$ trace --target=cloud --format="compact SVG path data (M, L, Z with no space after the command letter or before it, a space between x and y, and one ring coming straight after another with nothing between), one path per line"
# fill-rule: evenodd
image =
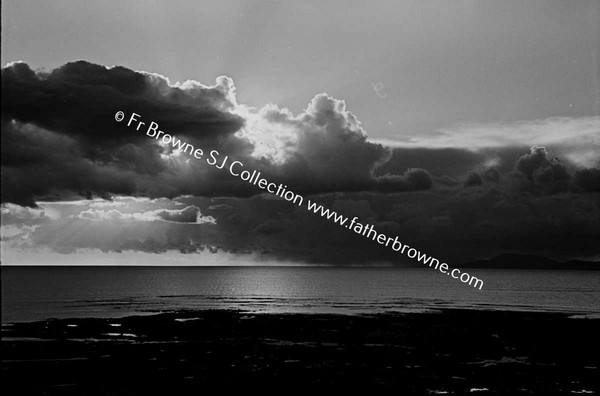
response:
M515 165L516 170L525 176L530 180L542 185L550 185L564 181L569 180L570 176L564 165L556 158L549 158L548 153L545 147L532 146L529 154L526 154L519 158Z
M274 174L278 178L284 180L296 190L311 193L334 191L379 190L386 191L402 191L411 189L414 184L409 181L410 174L381 178L375 175L375 171L391 158L392 151L383 145L371 143L367 139L367 134L356 117L347 108L345 102L323 93L315 96L302 113L295 115L287 109L282 109L275 105L268 105L261 109L246 109L244 114L248 121L243 129L244 134L253 144L255 148L253 155L270 161L271 167L263 172Z
M114 162L98 162L84 156L78 143L69 137L37 127L31 124L21 124L15 121L2 123L2 201L35 206L35 197L48 199L57 196L62 199L71 198L75 195L89 196L93 190L102 197L108 191L115 194L134 194L136 184L136 172ZM148 158L154 155L150 148L146 153Z
M52 221L52 217L44 210L37 208L24 207L14 204L8 203L1 206L1 219L0 236L2 241L11 241L18 246L29 239L35 230L41 226Z
M115 209L108 210L90 209L85 210L78 214L78 218L86 220L123 220L146 221L161 221L178 224L215 224L215 219L211 216L202 216L200 209L196 206L188 206L179 210L159 209L143 212L125 213Z
M414 148L469 148L474 150L492 148L532 146L538 144L549 146L586 146L597 140L600 133L600 116L578 118L560 117L555 117L530 121L521 121L509 123L480 123L460 124L453 127L439 129L430 135L411 137L402 141L394 141L388 140L379 142L395 147Z
M432 154L441 161L423 159L417 162L416 166L423 166L434 174L440 174L436 169L444 159L453 156L459 161L455 164L449 164L448 174L454 176L453 169L464 164L461 170L465 174L468 167L487 161L497 161L502 158L510 163L515 152L533 146L544 146L562 158L564 162L576 168L589 167L600 167L600 147L597 143L600 137L600 115L576 118L562 117L504 123L467 123L439 129L430 134L408 137L401 140L376 139L372 141L391 147L403 157L400 161L407 161L411 153ZM487 163L488 167L496 164ZM433 166L428 165L433 162Z
M181 178L173 174L180 169L160 157L166 150L141 133L135 134L117 127L114 120L116 110L135 111L150 116L163 127L193 141L220 141L237 140L232 136L243 125L243 119L229 111L235 106L235 89L231 80L220 76L214 86L207 86L189 81L182 84L171 84L166 78L153 74L137 72L121 67L108 68L82 61L67 64L50 72L34 72L25 63L13 63L2 69L3 98L2 105L2 201L34 205L36 200L75 194L88 197L95 195L105 197L109 194L146 195L153 197L175 195L190 188L181 185Z
M417 148L393 148L391 159L377 170L377 174L394 173L401 173L408 168L420 168L425 169L433 175L438 176L447 175L453 177L462 177L481 164L485 163L492 154L481 152L474 152L463 149L439 149Z
M35 229L21 230L16 238L3 241L3 251L29 251L48 248L55 252L70 253L87 251L124 252L193 254L208 250L238 254L254 259L265 259L310 263L365 264L381 260L405 266L403 257L322 217L270 195L260 195L249 198L231 197L212 198L202 197L181 197L174 200L132 200L126 197L115 197L114 202L126 202L122 205L100 207L97 200L68 203L43 203L38 210L10 205L13 213L54 213L52 217L35 223ZM599 253L595 241L600 230L600 206L597 192L583 194L572 191L559 191L550 195L534 193L529 189L515 188L505 176L500 183L486 182L476 188L464 188L461 184L427 190L396 193L363 192L325 193L311 198L329 208L350 217L357 216L363 224L372 224L378 231L398 238L405 243L454 263L509 252L515 252L545 255L549 252L556 258L593 257ZM208 212L214 221L196 221L198 214ZM170 259L177 263L177 257L169 254Z
M579 186L584 190L590 192L600 192L600 169L591 168L589 169L584 169L580 170L575 173L575 183Z
M375 171L391 158L391 148L367 141L367 134L356 117L347 108L345 102L323 94L316 95L302 112L296 115L273 104L257 109L237 103L234 83L229 77L219 76L213 86L189 80L183 83L172 83L165 77L153 73L139 72L118 66L110 68L78 60L51 71L33 71L23 62L12 63L2 69L3 98L2 105L2 201L34 206L36 201L70 199L76 196L109 198L113 194L171 198L185 194L209 196L250 196L261 191L232 177L226 178L220 171L200 160L190 159L179 151L113 121L116 111L135 112L148 121L152 120L168 133L207 151L212 149L244 163L245 167L257 170L265 177L293 187L294 191L306 194L333 191L404 191L428 185L404 169L382 179Z
M393 175L387 174L376 178L377 188L378 191L411 191L426 190L432 187L433 181L431 176L428 171L418 168L410 168L402 175Z
M2 248L13 251L92 252L127 252L192 254L205 251L260 255L278 260L348 264L387 261L402 265L404 260L388 249L290 203L164 145L113 120L116 110L140 113L144 119L158 122L162 129L201 148L215 149L261 174L342 214L353 217L426 252L450 260L487 257L507 251L537 253L552 252L555 256L599 255L594 239L600 230L599 167L580 165L589 162L580 143L590 136L596 119L560 119L451 130L396 148L370 141L363 126L342 100L318 93L299 114L273 104L257 109L237 103L233 80L220 76L212 86L196 82L172 83L163 76L120 68L109 68L77 61L50 72L34 71L21 62L3 69L2 138ZM573 134L573 142L555 132L560 125Z
M481 186L483 184L483 180L482 178L478 173L474 172L470 172L467 177L464 184L467 187L477 186Z
M275 220L269 220L261 224L254 228L253 232L255 232L259 234L270 235L282 232L285 230L285 225Z
M132 110L136 109L146 114L152 114L153 118L168 130L176 130L180 134L191 135L203 138L215 135L230 134L238 130L242 123L241 119L227 111L235 105L233 101L235 93L231 80L226 77L219 77L215 86L205 86L196 82L171 85L169 80L159 75L133 71L119 66L109 68L83 61L68 63L50 72L33 72L26 63L13 63L2 69L3 97L2 111L3 117L16 119L23 123L32 123L46 129L93 142L100 147L112 147L124 140L131 141L142 140L143 136L135 135L124 137L122 131L114 127L114 120L109 116L122 109Z
M483 176L484 180L485 180L490 182L499 183L501 179L501 175L500 171L496 168L491 167L493 168L489 168L484 171Z
M50 220L50 218L43 209L26 207L21 206L9 203L1 204L2 225L10 225L14 224L25 225L30 225L39 224Z

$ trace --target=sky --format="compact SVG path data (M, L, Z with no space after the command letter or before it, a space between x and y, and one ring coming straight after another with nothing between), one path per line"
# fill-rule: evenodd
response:
M383 248L243 184L140 133L136 134L113 121L115 111L134 112L198 147L212 147L342 213L353 214L432 253L459 262L511 252L543 255L557 259L600 258L600 4L595 1L375 1L162 1L27 2L2 2L2 264L76 261L194 263L255 261L281 263L407 263Z
M323 92L345 100L373 138L400 140L462 123L499 123L555 117L576 117L598 115L600 107L598 2L594 1L372 1L328 1L95 1L91 2L59 1L35 3L13 1L3 2L2 64L20 59L35 67L53 68L80 59L108 66L116 65L162 74L174 82L192 79L209 84L220 75L231 76L237 84L239 102L259 107L271 102L300 112L315 94Z

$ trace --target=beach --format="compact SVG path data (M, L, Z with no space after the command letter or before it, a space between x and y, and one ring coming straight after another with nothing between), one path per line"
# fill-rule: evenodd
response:
M192 310L113 318L56 319L8 324L2 326L2 375L5 389L11 394L32 395L76 395L201 394L209 390L232 391L256 390L261 391L356 391L367 390L371 393L393 392L397 394L515 394L532 395L595 394L599 393L598 379L600 320L571 314L450 309L418 313L382 313L370 315L249 313L237 310Z

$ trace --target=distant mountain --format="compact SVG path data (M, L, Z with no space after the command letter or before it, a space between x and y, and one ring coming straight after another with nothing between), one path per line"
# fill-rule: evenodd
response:
M480 260L464 263L459 267L466 268L525 269L559 269L564 270L568 269L575 270L600 270L600 262L585 261L579 260L573 260L565 262L561 262L544 257L531 255L507 254L502 254L494 258L487 260Z

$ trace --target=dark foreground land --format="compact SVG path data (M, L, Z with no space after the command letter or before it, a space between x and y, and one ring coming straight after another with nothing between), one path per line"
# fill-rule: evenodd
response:
M226 393L254 390L286 393L310 390L369 392L369 394L392 393L399 395L422 394L534 394L538 395L599 394L599 349L600 319L573 319L557 314L471 311L452 311L433 313L411 314L386 314L365 316L278 314L248 314L232 311L179 312L117 319L85 319L55 320L3 326L1 387L4 395L169 395Z

